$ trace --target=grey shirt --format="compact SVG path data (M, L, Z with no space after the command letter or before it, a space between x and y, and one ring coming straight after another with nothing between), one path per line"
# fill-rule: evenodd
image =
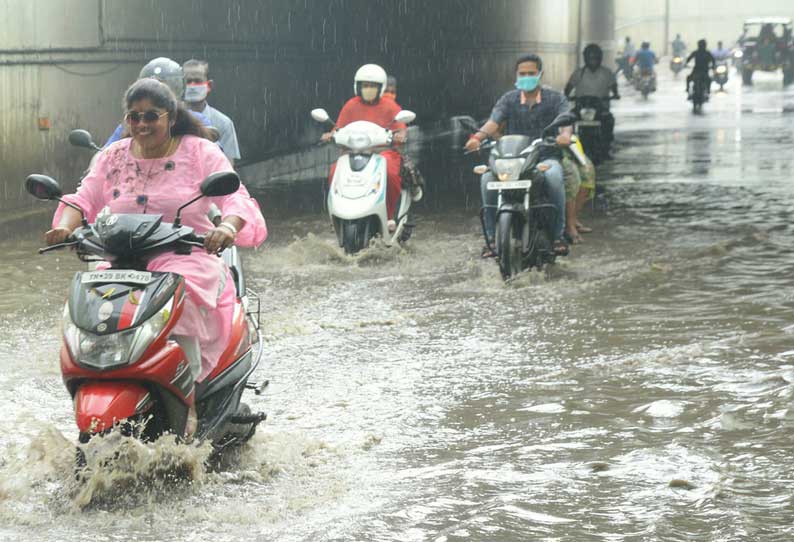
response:
M224 153L230 161L241 158L234 123L229 117L207 104L205 108L201 113L209 119L211 126L217 129L220 136L218 142Z
M569 111L568 102L561 93L546 87L541 87L541 102L521 104L521 90L513 90L506 93L496 103L489 119L499 124L506 123L505 135L526 135L533 139L542 137L543 129L550 124L558 115Z
M609 97L611 89L617 84L615 76L612 71L602 66L594 71L586 67L574 71L569 80L568 83L575 91L577 97L591 96L605 99Z
M542 137L544 128L553 122L558 115L569 111L569 105L563 94L547 87L541 87L540 104L536 102L521 104L521 91L516 89L508 92L499 99L493 108L490 119L498 124L506 123L504 135L527 135L533 140ZM561 152L557 150L551 150L543 153L542 158L561 158Z

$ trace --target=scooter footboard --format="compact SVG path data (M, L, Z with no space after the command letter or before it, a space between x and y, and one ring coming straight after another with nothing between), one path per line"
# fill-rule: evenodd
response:
M75 415L77 424L80 432L89 434L102 432L135 415L145 412L151 405L150 396L147 389L136 383L120 381L88 381L79 387L74 397Z

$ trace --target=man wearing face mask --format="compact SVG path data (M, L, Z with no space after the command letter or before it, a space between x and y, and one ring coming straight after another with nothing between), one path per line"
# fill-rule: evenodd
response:
M239 147L234 124L230 118L218 110L210 106L207 101L207 97L213 88L213 82L208 75L209 66L206 61L191 59L183 64L185 84L184 100L190 110L199 113L208 118L211 125L218 130L219 136L218 143L233 166L235 161L240 159Z
M402 109L393 99L382 99L387 85L387 75L383 68L374 64L366 64L358 69L354 77L354 97L347 101L340 112L334 130L342 128L354 121L368 121L394 131L393 141L398 145L405 142L407 133L405 124L393 122L395 117ZM396 149L388 149L380 153L387 162L387 187L386 202L389 219L388 223L389 231L394 231L396 224L394 213L402 188L401 175L401 155ZM323 134L322 141L330 141L334 131ZM329 184L333 178L335 163L329 177Z
M609 99L620 99L617 81L612 71L602 66L603 56L603 50L596 44L589 44L583 51L585 66L574 71L564 89L565 96L570 99L571 94L575 92L575 98L594 97L600 99L603 107L603 111L600 119L603 127L604 147L608 158L608 149L613 139L614 123L614 117L609 110Z
M497 101L487 122L469 138L465 146L466 150L472 152L479 150L483 140L496 136L503 124L503 135L527 135L533 140L542 137L543 131L558 115L569 111L568 102L562 94L547 87L541 87L542 61L538 55L532 54L519 58L516 63L516 89L506 93ZM557 212L554 234L555 240L554 249L557 254L564 255L568 253L568 246L563 237L565 226L565 192L560 150L556 149L541 156L541 166L549 168L544 172L548 194ZM490 171L481 176L481 186L486 234L490 242L494 239L497 192L487 190L487 184L495 179ZM572 126L560 128L556 143L561 146L567 146L571 144ZM494 257L487 243L482 252L482 257Z

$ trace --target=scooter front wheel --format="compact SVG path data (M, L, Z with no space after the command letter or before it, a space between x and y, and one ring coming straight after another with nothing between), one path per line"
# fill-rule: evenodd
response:
M346 254L352 255L357 253L363 249L368 243L370 235L367 221L363 220L342 221L342 245Z

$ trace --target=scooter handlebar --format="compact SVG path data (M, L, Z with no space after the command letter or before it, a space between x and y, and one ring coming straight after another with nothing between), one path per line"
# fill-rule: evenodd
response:
M38 253L41 254L68 247L75 246L79 243L76 239L62 243L60 243L46 247L38 249Z

